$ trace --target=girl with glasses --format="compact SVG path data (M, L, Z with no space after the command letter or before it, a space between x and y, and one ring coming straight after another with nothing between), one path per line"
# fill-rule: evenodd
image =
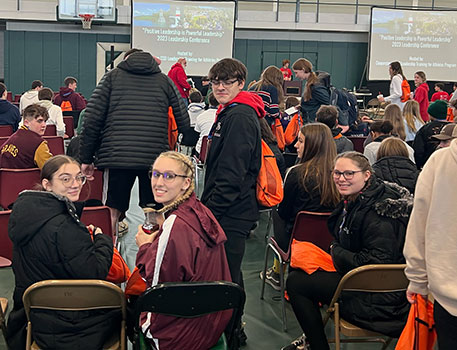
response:
M8 342L11 349L25 348L25 328L27 323L22 301L23 292L35 282L53 279L106 279L112 262L113 254L113 243L111 238L103 234L101 230L90 225L87 227L79 220L83 206L76 204L86 178L81 172L80 164L70 157L63 155L57 155L46 161L41 172L41 191L25 191L20 194L14 204L9 223L8 232L13 244L13 268L16 284L13 297L14 307L9 317L8 328ZM121 315L118 311L58 311L32 310L31 315L33 322L33 338L40 348L76 348L99 349L116 329ZM92 240L89 229L94 233Z
M312 350L330 349L328 343L322 321L319 304L329 304L342 276L353 269L368 264L399 264L405 261L402 253L406 229L412 206L412 198L407 190L397 185L386 183L376 178L367 158L358 152L346 152L337 156L333 167L332 176L337 188L343 199L328 219L329 232L336 238L330 247L330 252L336 272L318 270L310 275L300 269L291 271L287 283L287 289L294 312L302 328ZM394 337L398 337L404 327L409 309L404 291L389 293L370 293L350 292L342 295L340 311L342 318L360 327ZM297 349L289 346L284 349Z
M194 192L194 168L189 158L178 152L168 151L160 155L153 164L151 171L151 185L155 201L164 207L156 212L160 229L148 235L140 225L136 238L139 249L136 262L140 274L146 281L148 287L165 282L178 282L231 280L224 248L226 236L211 211L198 200ZM207 315L203 317L191 319L178 318L150 313L142 313L140 322L146 338L162 350L171 349L208 349L217 343L231 316L231 310Z

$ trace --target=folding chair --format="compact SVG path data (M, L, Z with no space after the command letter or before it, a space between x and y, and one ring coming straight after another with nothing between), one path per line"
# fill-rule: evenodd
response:
M40 169L36 168L26 169L16 169L0 168L0 205L6 210L17 198L18 194L24 190L33 189L36 185L40 183Z
M112 338L107 341L102 349L116 350L114 349L126 350L126 303L125 296L122 290L112 283L101 280L47 280L38 282L28 287L23 296L23 301L28 323L27 327L26 350L36 349L36 343L32 345L33 341L32 336L32 324L30 318L30 313L32 309L40 309L58 311L74 311L119 309L122 313L122 318L119 334L113 334Z
M262 282L260 299L264 299L264 295L266 274L270 249L274 252L280 263L280 288L282 307L282 312L283 330L287 332L287 324L285 308L285 299L284 294L285 290L284 271L285 266L289 263L291 252L291 244L293 239L310 242L318 246L323 250L327 251L333 239L328 230L327 225L327 219L331 213L322 213L302 211L297 214L289 243L287 251L282 250L274 237L269 238L265 251L265 257ZM285 224L278 214L276 210L273 210L273 221L275 231L279 229L284 229Z
M65 154L65 151L63 137L59 136L43 136L44 140L47 141L49 149L52 154L52 155Z
M97 206L95 207L85 207L81 216L81 221L86 225L92 224L97 227L101 229L103 233L111 237L113 237L110 212L108 206Z
M90 199L96 199L102 201L103 193L103 171L94 168L94 175L93 173L94 180L86 182L83 186L80 195L80 201L84 201Z
M56 125L50 124L48 125L46 125L46 127L45 132L43 136L57 136Z
M74 118L71 116L64 116L63 119L65 126L65 134L71 139L74 135Z
M348 136L347 138L352 142L354 146L354 150L358 152L363 153L364 149L364 143L367 137L365 136Z
M12 254L13 246L11 241L8 235L8 225L9 219L11 212L11 210L7 210L5 211L0 211L0 257L7 258L5 259L11 260L12 258Z
M405 264L381 264L377 265L365 265L352 270L345 274L341 280L337 288L324 318L324 326L330 318L334 319L335 339L329 340L329 343L335 343L336 350L340 350L340 343L359 342L379 342L383 344L383 350L386 349L392 340L392 338L384 339L382 334L358 327L346 321L340 316L339 301L342 292L388 293L393 292L406 291L409 282L404 273ZM340 334L350 337L358 337L354 339L340 339Z
M140 349L140 345L141 329L139 323L139 319L141 312L150 312L182 318L193 318L224 310L235 309L236 313L235 319L240 319L245 301L245 293L243 289L235 283L224 281L215 281L211 282L171 282L160 284L150 288L141 295L135 305L135 331L134 350ZM232 340L237 338L236 329L232 329L230 336ZM232 342L231 346L238 347ZM218 345L217 349L221 349Z
M0 125L0 136L9 136L13 134L13 129L11 125Z
M364 111L373 119L379 119L380 116L381 104L377 98L372 98L367 102L366 107Z

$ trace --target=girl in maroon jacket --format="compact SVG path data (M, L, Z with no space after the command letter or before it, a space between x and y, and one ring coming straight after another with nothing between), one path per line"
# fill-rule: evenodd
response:
M135 239L139 248L136 263L141 275L146 281L148 287L166 282L231 280L224 248L225 234L210 210L199 201L194 192L193 166L189 158L177 152L170 151L161 154L155 161L151 171L151 185L155 201L164 205L158 213L160 229L150 234L145 233L141 226ZM155 348L159 350L174 349L207 349L216 344L231 316L231 310L191 319L186 319L144 312L141 316L141 328L147 339L154 343Z

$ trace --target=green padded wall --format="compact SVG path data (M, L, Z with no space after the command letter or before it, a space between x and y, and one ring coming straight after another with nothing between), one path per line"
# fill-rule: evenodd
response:
M63 85L63 81L66 76L75 76L78 80L78 90L88 99L95 87L96 79L96 42L109 42L130 43L130 35L118 35L48 32L16 31L5 31L5 82L9 90L16 94L20 94L29 89L33 80L42 80L44 85L56 91Z
M333 42L305 41L281 40L265 40L235 39L234 56L238 59L245 63L248 69L248 77L247 81L258 80L263 69L270 65L274 65L281 67L282 59L289 59L292 63L297 59L302 57L306 58L312 62L315 70L323 70L331 73L331 81L333 85L339 88L345 87L351 89L355 86L358 87L365 65L367 54L367 43Z
M69 75L75 76L78 80L78 90L88 99L95 87L96 79L96 42L111 42L128 43L130 39L129 35L94 34L49 32L5 31L5 81L9 90L18 95L29 89L32 81L38 79L43 81L45 85L56 91L62 86L64 78ZM278 40L264 40L236 39L234 45L234 56L246 64L249 73L247 82L258 79L263 69L270 65L281 66L281 61L286 58L292 62L301 57L309 59L313 64L316 70L325 70L331 74L333 85L340 88L358 86L365 64L367 53L367 43L333 42Z

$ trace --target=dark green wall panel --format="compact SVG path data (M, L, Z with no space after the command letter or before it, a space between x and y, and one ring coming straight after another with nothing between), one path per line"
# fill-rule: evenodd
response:
M25 32L25 38L24 75L24 79L31 77L31 79L22 81L26 89L31 89L31 82L34 80L41 80L43 75L43 33L37 32Z
M61 86L62 82L61 69L61 58L60 54L62 45L60 33L49 32L47 33L43 33L43 75L41 79L45 86L49 87L55 91Z

